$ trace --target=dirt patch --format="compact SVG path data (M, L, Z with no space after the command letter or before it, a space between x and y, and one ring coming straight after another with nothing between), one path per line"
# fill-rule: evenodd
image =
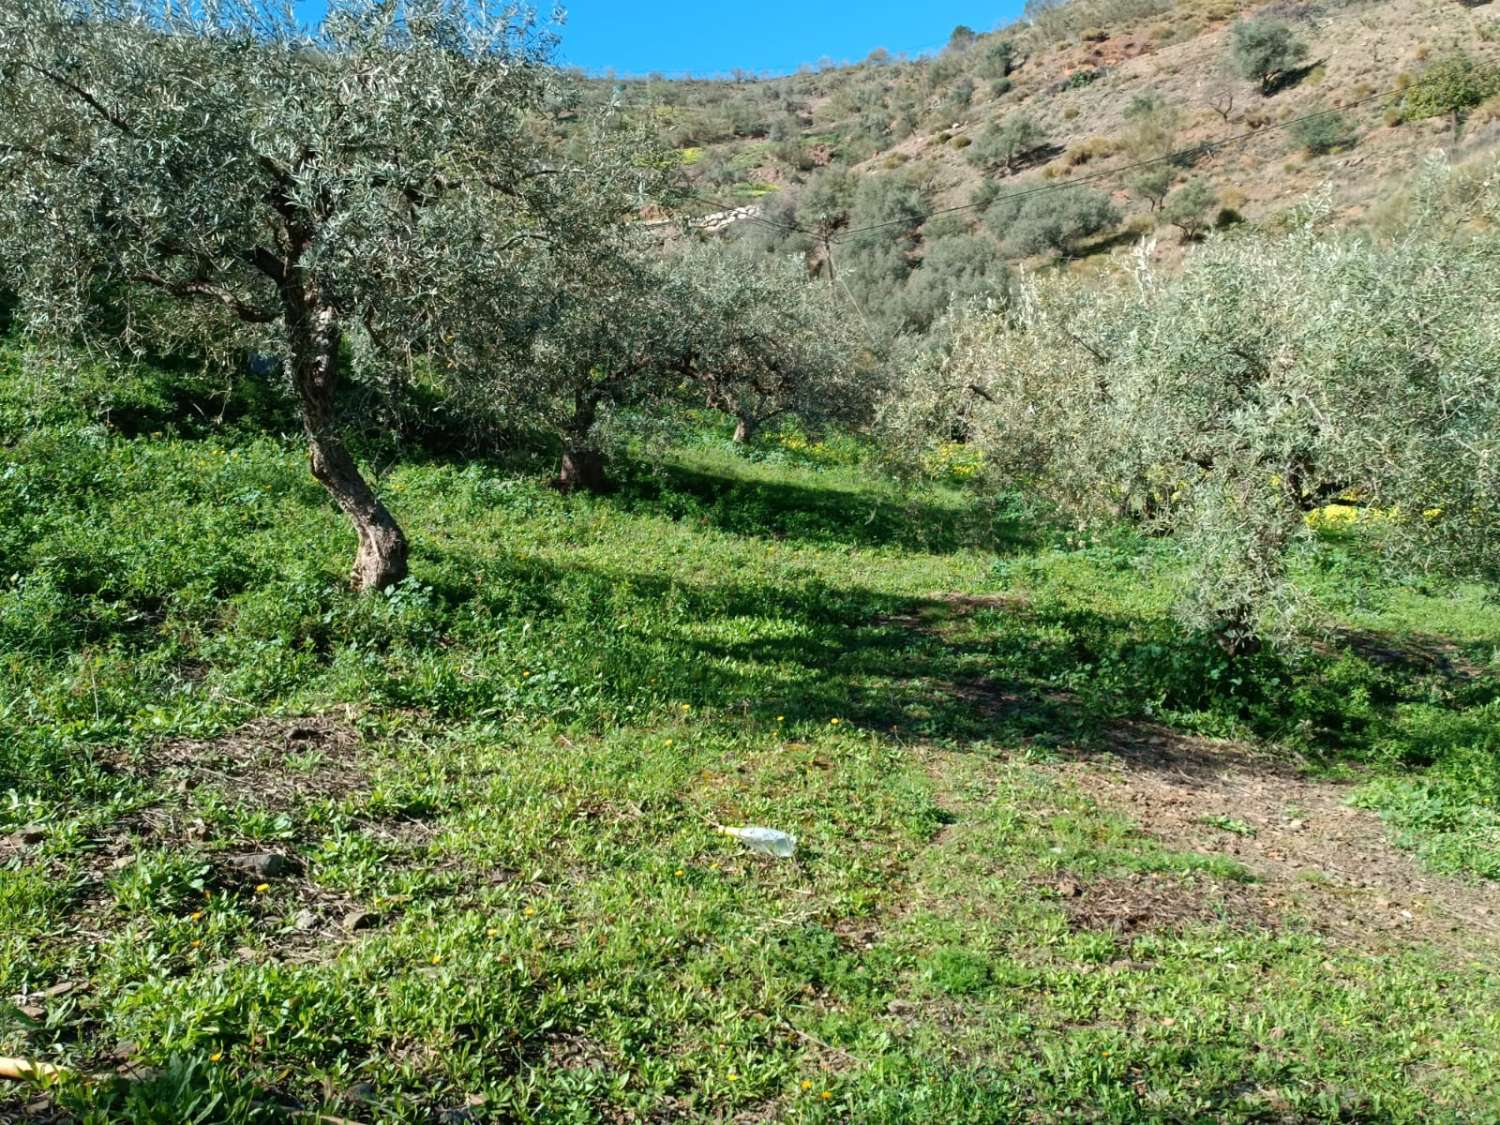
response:
M1275 929L1278 922L1263 887L1213 880L1198 875L1178 876L1160 873L1137 874L1116 878L1102 878L1089 881L1053 877L1041 885L1044 894L1056 897L1073 930L1109 931L1122 935L1169 931L1196 924L1225 924L1238 928Z
M1464 881L1433 874L1390 843L1379 817L1346 804L1352 786L1301 776L1294 766L1236 744L1181 736L1165 728L1130 723L1114 730L1110 757L1081 756L1059 768L1101 804L1128 814L1148 835L1175 849L1228 856L1260 880L1250 890L1263 906L1350 946L1380 948L1427 941L1472 954L1500 952L1500 883Z
M324 715L286 719L260 717L228 734L212 739L175 739L163 742L123 767L150 774L185 791L205 782L252 799L258 806L275 812L290 809L309 798L341 797L367 788L368 776L359 761L360 737L350 725Z

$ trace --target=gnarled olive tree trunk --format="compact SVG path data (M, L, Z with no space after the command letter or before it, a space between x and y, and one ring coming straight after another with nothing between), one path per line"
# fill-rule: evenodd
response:
M353 524L359 541L352 577L358 590L382 589L400 581L407 575L407 542L400 527L363 478L344 441L335 410L341 331L337 314L322 301L314 285L304 280L300 286L295 280L282 286L293 382L300 400L312 472Z
M580 490L597 494L608 490L604 456L593 439L593 428L596 420L600 400L598 395L587 392L577 392L575 396L574 414L563 434L563 447L559 474L553 485L564 493Z

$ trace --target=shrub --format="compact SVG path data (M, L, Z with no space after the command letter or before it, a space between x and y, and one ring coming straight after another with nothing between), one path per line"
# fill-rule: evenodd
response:
M1500 92L1500 67L1474 58L1464 53L1458 53L1435 62L1427 67L1408 85L1397 109L1401 121L1415 121L1445 114L1451 115L1456 128L1465 113Z
M1259 83L1263 95L1270 95L1286 77L1308 54L1308 48L1285 22L1273 18L1238 22L1232 25L1230 35L1230 62L1241 76Z
M1355 143L1356 137L1353 125L1345 115L1336 111L1328 111L1300 119L1291 127L1291 134L1295 142L1311 155L1320 155L1351 146Z

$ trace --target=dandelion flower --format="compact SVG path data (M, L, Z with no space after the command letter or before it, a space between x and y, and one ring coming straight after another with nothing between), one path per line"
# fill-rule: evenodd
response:
M255 886L254 893L259 894L264 894L268 892L270 888L269 884L265 883L262 883Z
M499 933L498 928L491 927L486 930L486 936L492 938L497 937Z
M437 954L433 954L430 960L432 965L437 965L441 963L442 959L441 955Z
M193 940L191 943L191 947L195 949L200 948L202 944L202 940Z
M534 916L536 912L534 908L528 905L523 912L525 916L529 917Z
M779 715L775 717L778 723L784 721L784 715Z
M835 726L840 725L842 719L836 718L830 719L830 724Z
M829 1100L832 1096L831 1091L824 1089L820 1095L821 1099L825 1100Z
M729 1072L727 1075L727 1080L731 1082L737 1081L738 1077L737 1073L733 1072Z
M195 922L201 920L204 914L203 910L193 912L190 916L190 920Z
M805 1079L799 1084L804 1091L812 1089L813 1084L810 1080Z
M223 1051L217 1051L209 1056L209 1061L213 1063L219 1063L223 1057Z
M685 876L685 871L679 868L675 872L675 876L680 878Z

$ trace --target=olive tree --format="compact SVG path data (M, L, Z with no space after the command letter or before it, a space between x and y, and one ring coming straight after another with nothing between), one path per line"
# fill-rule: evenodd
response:
M1237 653L1287 632L1295 602L1287 575L1289 556L1314 534L1308 516L1336 502L1361 512L1369 544L1398 564L1500 584L1500 543L1493 531L1500 500L1500 310L1500 168L1459 198L1446 190L1449 172L1430 169L1413 225L1390 242L1324 229L1331 207L1326 197L1306 206L1289 234L1213 238L1173 277L1157 273L1144 246L1132 274L1115 287L1086 287L1074 279L1033 280L1006 313L967 317L951 334L947 351L912 368L883 408L884 426L911 450L923 442L960 436L979 445L997 479L1030 482L1082 521L1129 518L1179 538L1190 561L1181 606L1186 620Z
M425 353L439 369L462 372L494 325L511 317L516 274L536 244L564 233L575 186L584 173L557 165L533 142L530 124L549 96L548 36L527 13L456 0L337 0L311 32L271 0L6 0L0 23L0 262L22 297L20 320L35 332L137 347L147 331L279 356L300 407L313 473L352 523L359 539L353 578L359 588L386 587L406 574L406 536L355 463L339 416L346 344L357 333L382 357Z
M1001 236L1003 251L1019 257L1046 252L1068 254L1080 240L1114 228L1121 221L1121 213L1107 193L1087 186L1078 186L1046 191L1038 191L999 198L985 211L985 222Z
M1010 174L1025 157L1050 142L1046 131L1030 117L1020 113L1008 114L998 125L989 126L969 149L968 158L970 162L987 169L999 168Z
M1191 180L1168 196L1161 210L1161 217L1167 222L1178 228L1184 241L1200 238L1209 225L1209 212L1218 202L1218 197L1209 181L1200 178Z
M703 247L668 264L692 326L684 335L680 369L710 406L735 418L734 442L747 442L766 424L789 414L814 427L833 422L852 424L865 420L875 398L875 374L864 358L855 315L843 295L827 283L810 281L803 266L791 258L753 261Z
M1288 74L1304 60L1308 53L1308 45L1298 38L1289 24L1272 17L1253 20L1238 20L1230 28L1230 61L1241 77L1258 82L1262 95L1271 95L1287 78Z

